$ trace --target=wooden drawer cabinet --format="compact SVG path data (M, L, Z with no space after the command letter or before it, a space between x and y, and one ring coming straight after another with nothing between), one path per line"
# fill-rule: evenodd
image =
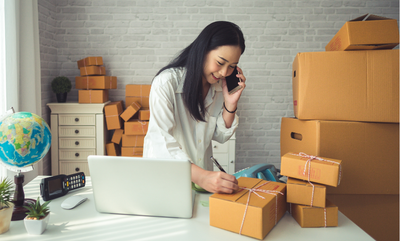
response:
M231 174L235 173L235 146L236 142L235 133L228 141L222 144L215 141L212 141L213 156L219 163L224 169L227 173ZM219 170L214 164L214 171L219 171Z
M51 126L52 138L51 155L52 175L64 174L69 175L78 172L84 172L86 176L90 176L87 161L89 155L105 155L105 141L107 132L105 128L103 109L109 102L101 104L58 103L48 103L51 110Z

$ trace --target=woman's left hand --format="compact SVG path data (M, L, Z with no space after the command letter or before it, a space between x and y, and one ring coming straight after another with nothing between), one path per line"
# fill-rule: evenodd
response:
M242 81L237 83L242 87L242 88L234 93L233 94L229 94L225 78L222 83L223 93L225 104L226 108L232 110L236 109L237 105L238 102L242 93L246 86L245 81L246 83L246 78L243 73L242 69L237 66L238 73L236 76Z

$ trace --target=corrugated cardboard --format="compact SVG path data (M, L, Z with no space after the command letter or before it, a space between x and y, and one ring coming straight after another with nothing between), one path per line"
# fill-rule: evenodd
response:
M302 228L313 227L338 227L338 207L332 203L328 200L326 200L326 208L316 207L312 207L303 205L295 204L291 204L289 210L294 218L299 224Z
M141 106L138 102L134 102L130 105L129 105L121 115L121 117L124 121L128 121L138 112L141 107Z
M374 15L366 14L355 19L348 21L343 26L326 46L325 51L356 50L388 49L391 49L398 45L399 41L399 32L397 22L395 19L390 19Z
M144 140L145 136L143 135L129 135L123 134L122 137L122 147L143 147L144 143Z
M244 221L241 234L259 239L263 239L281 218L286 211L286 198L280 194L274 195L261 192L256 192L266 199L263 199L252 193ZM244 215L248 198L248 190L242 190L233 194L212 194L209 199L210 225L230 231L239 233ZM241 177L237 179L240 187L254 188L268 181L252 178ZM269 182L258 189L269 190L273 190L285 193L286 185L287 184L275 182Z
M98 66L103 65L103 61L102 57L88 57L77 61L78 66L79 70L81 67L90 66L94 66L92 65Z
M341 212L358 226L371 236L376 240L388 241L389 240L399 240L399 195L354 195L348 194L344 195L332 194L327 196L327 199L335 203L338 207L340 212Z
M101 76L102 75L106 75L106 71L104 66L88 66L84 67L81 67L80 70L80 75L83 76L90 76L97 75Z
M126 105L130 105L135 102L139 103L140 104L142 108L149 108L149 97L143 96L136 97L128 96L126 97L125 98L125 103Z
M142 157L143 155L143 147L122 147L121 150L121 156L125 156L138 157Z
M109 97L108 90L79 90L78 97L79 101L77 102L82 103L103 103L109 100Z
M307 161L311 158L306 157L298 156L298 153L289 152L281 157L281 170L280 174L286 176L298 179L311 181L313 183L325 184L330 186L337 187L340 182L340 178L342 175L340 166L342 161L336 159L324 157L319 157L327 161L312 159L307 165ZM305 153L309 155L311 154Z
M125 96L138 97L149 97L150 93L151 85L126 85L125 92Z
M311 200L313 199L312 206L319 207L326 207L326 188L324 185L313 183L314 187L314 195L313 193L313 189L312 185L305 181L292 178L287 178L287 187L286 202L291 203L311 206Z
M104 109L106 120L107 128L108 130L121 129L123 128L123 124L121 119L120 116L121 112L122 114L123 109L122 105L122 101L115 101L117 102L112 102L105 106Z
M148 126L149 122L147 121L131 120L124 123L124 131L126 135L146 135L148 128Z
M150 110L139 110L139 112L138 119L141 120L150 120Z
M86 76L84 77L75 77L75 88L78 89L117 89L117 77L113 76Z
M376 122L384 122L399 123L399 49L392 50L352 51L341 51L319 52L298 53L293 63L293 77L292 75L293 89L294 113L297 118L302 119L334 120Z
M121 153L119 145L116 144L111 142L112 143L107 143L106 146L106 152L108 156L120 156L120 152Z
M122 137L124 130L122 129L115 129L115 130L112 137L111 142L118 144L122 143L121 142Z
M333 158L342 160L342 167L343 173L340 185L335 188L327 187L327 193L346 194L399 194L399 124L377 123L350 122L334 121L303 121L292 118L282 118L280 139L281 143L281 155L290 152L304 152L310 155L323 156L328 156Z

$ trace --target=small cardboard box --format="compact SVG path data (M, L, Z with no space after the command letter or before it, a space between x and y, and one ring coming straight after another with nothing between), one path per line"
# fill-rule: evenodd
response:
M80 70L80 75L83 76L91 76L95 75L99 76L106 75L106 71L104 66L87 66L85 67L81 67Z
M121 129L123 128L123 124L121 119L120 117L120 113L121 115L123 109L122 105L122 101L115 101L117 102L112 102L105 106L104 109L106 120L107 128L108 130Z
M143 147L144 145L144 140L145 136L143 135L129 135L123 134L122 137L122 147Z
M326 156L341 160L344 173L341 180L341 184L337 187L327 187L327 194L399 194L399 124L387 123L376 123L314 120L304 121L293 118L289 118L283 117L281 121L281 128L280 143L281 155L291 152L304 152L310 155L322 156ZM373 178L380 173L385 173L377 178Z
M138 119L141 120L150 120L150 110L139 110L139 112Z
M143 147L122 147L121 150L121 156L140 157L144 156L143 155Z
M103 61L102 57L88 57L77 61L78 66L79 70L81 67L90 66L98 66L103 65Z
M326 161L316 159L312 159L308 164L307 161L311 158L300 155L302 154L289 152L281 157L281 173L279 174L286 176L303 180L308 180L309 177L311 179L308 181L332 186L336 187L339 185L341 176L341 169L340 165L342 161L335 159L323 157L319 157Z
M332 203L328 200L326 200L326 208L316 207L312 207L303 205L295 204L290 204L290 208L289 211L302 228L317 227L338 227L338 207Z
M78 97L79 101L77 102L82 103L104 103L108 101L109 99L108 90L79 90Z
M106 146L106 151L108 156L120 156L120 149L119 145L116 144L111 142L112 143L107 143Z
M233 194L212 194L209 199L210 225L216 227L230 231L240 233L241 229L241 234L259 239L263 239L267 235L286 212L286 200L285 196L275 192L280 192L285 194L286 188L286 184L282 183L267 181L261 179L242 177L238 178L239 186L250 188L256 188L271 192L272 193L256 192L265 199L261 198L252 192L250 198L247 210L246 216L244 216L249 193L249 190L242 190ZM244 218L243 227L242 225L242 221ZM260 187L263 183L264 185Z
M143 96L134 97L130 96L126 96L128 97L125 97L125 103L126 105L130 105L134 102L136 102L140 104L142 108L149 108L149 97Z
M124 131L126 135L146 135L148 128L148 126L149 122L147 121L131 120L124 123Z
M125 96L138 97L149 97L150 93L151 85L126 85L125 92Z
M340 51L318 52L298 53L293 63L293 74L292 78L293 88L294 115L301 120L328 120L399 123L399 49L394 50L348 51Z
M141 107L141 106L138 102L134 102L130 105L129 105L121 115L121 117L124 121L128 121L138 112Z
M399 31L396 19L391 19L374 15L366 14L355 19L348 21L343 26L326 46L324 50L329 51L352 50L392 49L399 44Z
M115 129L115 130L112 137L111 142L118 144L122 143L121 142L122 137L124 130L122 129Z
M78 89L117 89L117 77L113 76L86 76L84 77L75 77L75 88Z
M287 188L286 201L289 203L307 205L311 206L311 199L312 201L312 206L319 207L326 207L326 187L317 183L313 183L314 187L314 195L313 192L313 186L306 181L296 179L292 178L287 178Z

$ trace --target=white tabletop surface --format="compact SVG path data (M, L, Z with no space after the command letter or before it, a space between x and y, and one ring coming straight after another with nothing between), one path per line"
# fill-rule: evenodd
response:
M206 205L202 205L202 201L208 202L209 194L196 194L193 218L187 219L124 215L104 214L96 211L89 176L85 187L71 192L65 196L52 200L50 204L50 220L46 231L41 235L30 235L26 232L23 221L12 221L8 232L0 235L0 240L70 240L174 240L201 240L208 241L213 240L217 241L226 240L232 241L239 240L257 240L218 228L209 225L209 209ZM302 240L306 241L315 240L333 241L342 240L375 240L366 233L345 216L339 212L338 227L320 228L301 228L288 212L283 217L266 237L264 240ZM60 207L63 200L74 195L81 195L89 199L73 210L65 210ZM24 187L25 197L36 199L39 195L39 188L40 180L45 176L39 176Z

